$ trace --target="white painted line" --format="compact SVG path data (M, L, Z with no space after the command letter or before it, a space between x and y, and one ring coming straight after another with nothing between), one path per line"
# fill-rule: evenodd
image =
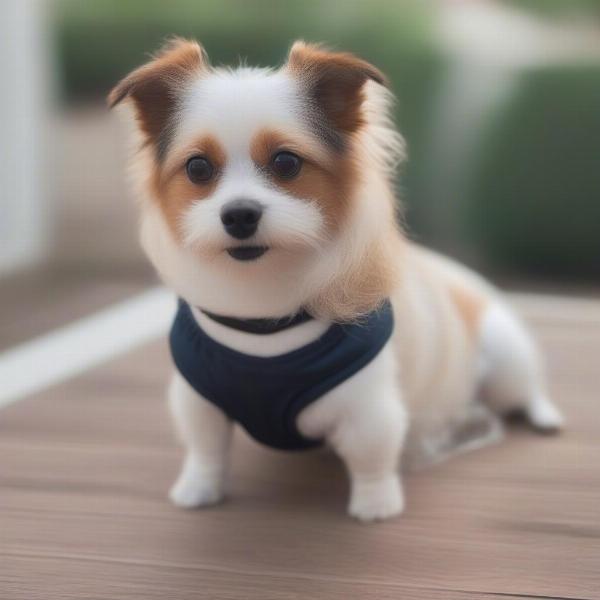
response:
M131 299L122 302L20 345L0 355L0 407L4 406L98 365L105 361L165 334L169 327L175 310L175 299L172 293L163 288L154 288Z

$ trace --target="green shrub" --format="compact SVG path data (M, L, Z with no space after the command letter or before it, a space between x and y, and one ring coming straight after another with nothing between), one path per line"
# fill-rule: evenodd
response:
M149 53L157 49L167 37L174 35L197 38L203 43L214 63L236 64L244 56L250 64L276 65L281 63L291 42L298 38L322 42L357 52L389 72L393 80L396 74L402 74L401 67L406 58L419 53L430 44L431 14L416 0L397 2L386 0L343 0L291 2L272 0L174 0L167 2L156 0L95 0L89 3L78 0L62 0L58 5L56 26L58 51L66 98L74 99L103 93L128 71L146 60Z
M495 121L492 130L482 143L480 160L467 202L466 221L470 235L477 241L478 246L496 263L533 273L551 276L599 276L600 270L600 66L566 66L541 69L524 73L516 94Z

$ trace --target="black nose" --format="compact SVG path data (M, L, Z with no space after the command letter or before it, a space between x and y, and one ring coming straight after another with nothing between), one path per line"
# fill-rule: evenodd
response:
M245 239L251 236L256 232L262 213L262 209L259 203L253 200L237 200L229 203L224 206L221 212L221 220L227 233L233 237L240 239Z

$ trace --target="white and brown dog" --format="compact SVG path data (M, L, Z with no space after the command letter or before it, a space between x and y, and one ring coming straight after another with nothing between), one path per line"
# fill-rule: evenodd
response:
M141 193L142 244L162 279L181 298L186 320L180 328L203 358L180 356L170 390L171 410L187 451L182 471L170 494L174 503L185 508L209 505L222 499L235 407L265 428L289 427L296 440L325 440L343 459L351 480L349 514L363 520L383 519L401 513L404 503L399 471L400 459L423 463L491 439L501 423L495 415L520 408L534 427L558 429L562 417L546 395L539 356L528 334L491 286L462 266L408 242L397 223L393 181L395 167L403 157L404 144L389 118L391 95L379 70L357 57L298 42L293 45L285 65L277 69L212 67L199 43L175 39L150 62L128 75L109 95L110 105L131 101L142 143L134 165ZM280 388L286 360L309 356L307 349L317 349L328 367L309 384L310 375L287 373L291 386L312 385L311 399L294 404L292 424L259 414L268 401L259 396L267 380L272 412L301 394ZM390 318L371 335L371 323L387 305ZM345 343L353 343L357 367L347 370ZM464 442L464 433L483 423L486 432ZM340 362L331 361L321 342L325 339ZM248 381L238 374L237 360L245 365ZM193 370L204 373L196 386ZM319 388L321 379L335 382ZM214 400L224 388L223 401Z

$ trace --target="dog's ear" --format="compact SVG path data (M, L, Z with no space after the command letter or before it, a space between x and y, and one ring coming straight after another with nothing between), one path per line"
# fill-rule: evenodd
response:
M151 61L130 73L113 88L108 97L108 105L112 108L124 100L132 99L136 115L140 128L150 142L158 142L175 109L179 91L193 75L208 68L208 58L203 48L197 42L176 38L171 40L155 55Z
M311 99L316 102L332 125L341 131L350 132L355 130L362 124L361 105L364 99L362 88L369 79L381 85L387 85L387 79L376 67L350 53L331 52L320 46L297 41L293 44L288 57L287 68L307 86Z

